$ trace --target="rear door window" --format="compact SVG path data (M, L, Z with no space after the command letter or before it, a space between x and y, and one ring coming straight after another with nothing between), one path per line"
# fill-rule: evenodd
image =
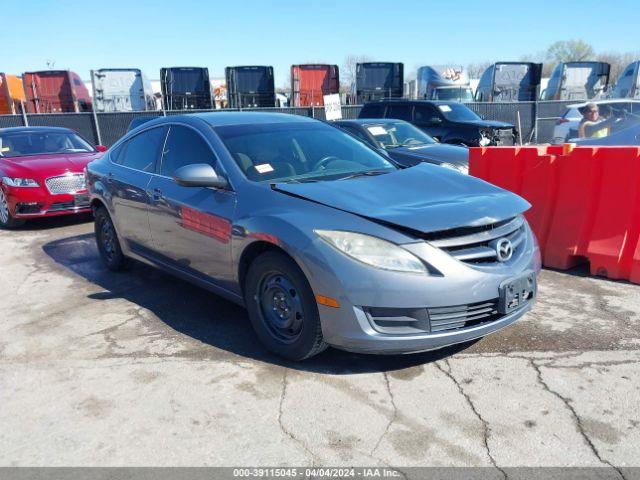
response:
M113 162L126 167L145 172L154 172L161 148L165 139L166 127L158 127L143 132L135 136L126 142L121 149L118 147L111 156Z
M412 105L389 105L385 117L388 118L400 119L402 120L411 121Z
M167 177L173 177L176 170L184 166L192 164L208 164L216 169L216 160L211 149L199 133L191 128L179 125L172 125L164 149L160 174Z

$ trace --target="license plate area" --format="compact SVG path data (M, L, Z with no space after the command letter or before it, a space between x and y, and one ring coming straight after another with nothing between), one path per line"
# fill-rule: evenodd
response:
M74 207L81 208L88 207L89 205L89 195L87 194L76 194L73 199Z
M536 284L536 274L532 271L528 271L517 277L509 279L501 283L499 289L499 295L498 310L500 314L508 314L522 307L535 298L537 285Z

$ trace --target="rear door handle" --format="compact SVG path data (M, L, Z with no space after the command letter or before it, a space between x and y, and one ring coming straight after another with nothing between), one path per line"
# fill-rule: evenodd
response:
M163 199L163 195L161 189L157 188L155 188L152 193L152 199L157 202Z

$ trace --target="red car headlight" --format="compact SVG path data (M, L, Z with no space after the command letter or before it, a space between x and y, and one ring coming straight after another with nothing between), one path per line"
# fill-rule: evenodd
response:
M2 177L3 183L7 185L12 187L29 188L36 188L40 186L35 180L27 178L22 178Z

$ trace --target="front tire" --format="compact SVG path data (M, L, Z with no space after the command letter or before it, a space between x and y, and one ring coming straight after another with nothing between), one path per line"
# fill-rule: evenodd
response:
M94 222L96 240L100 256L103 262L108 269L114 271L122 271L127 265L127 259L124 255L121 249L120 244L114 225L108 212L105 207L99 207L94 210L95 224Z
M2 186L0 186L0 228L5 229L12 229L17 228L24 225L25 221L21 219L17 219L11 215L9 208L8 201L4 192Z
M323 339L318 309L313 292L304 274L293 260L280 252L268 252L261 255L250 264L245 283L245 301L252 325L260 340L268 350L289 360L300 361L320 353L328 346Z

